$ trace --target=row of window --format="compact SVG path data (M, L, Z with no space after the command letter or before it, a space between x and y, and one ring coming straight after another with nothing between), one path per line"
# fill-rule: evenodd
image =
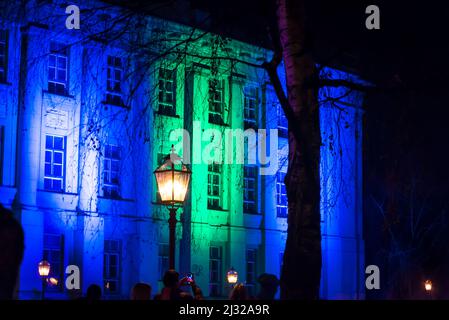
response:
M44 190L60 192L64 191L65 179L66 137L50 135L46 135L45 144L44 179ZM120 198L120 164L121 158L119 146L109 145L105 145L103 150L102 159L102 179L101 183L103 196L109 198ZM214 209L218 210L222 209L221 199L223 178L222 165L213 163L208 165L207 188L207 204L209 209ZM253 166L245 165L243 172L243 204L245 213L257 213L257 167ZM285 185L284 181L285 177L284 173L278 172L276 181L277 217L287 217L287 198Z
M258 213L257 198L258 191L257 182L257 166L245 165L243 172L243 212L253 214ZM222 210L221 200L222 186L223 181L222 172L222 165L220 164L213 163L208 165L207 203L209 209ZM277 212L277 217L286 218L288 209L286 189L284 181L285 177L285 173L279 171L276 177L276 190Z
M66 155L67 151L66 142L66 137L62 136L46 135L45 140L44 182L44 189L50 191L59 192L63 192L65 188L66 166ZM120 198L120 180L119 176L121 156L119 147L112 145L105 145L102 151L101 182L102 193L104 197L111 198Z
M68 86L69 82L69 48L67 45L52 41L50 44L50 50L48 60L48 92L65 96L69 94ZM171 116L176 116L176 70L161 67L158 74L159 86L158 105L159 113ZM107 56L107 65L106 103L121 106L124 104L123 99L123 84L124 76L123 59L115 56ZM225 84L224 80L211 79L209 82L209 112L208 114L209 122L221 125L225 123ZM246 86L243 91L244 101L244 128L257 128L257 110L259 103L259 89L253 86ZM4 30L0 30L0 82L6 82L8 43L8 33ZM280 136L287 136L287 121L281 108L278 108L278 127Z
M121 240L104 240L103 263L103 282L104 288L103 290L105 294L116 294L120 292L121 256L122 258L121 245ZM48 234L44 234L43 253L43 259L50 263L50 272L49 276L58 279L58 285L47 283L48 290L59 291L63 290L64 280L64 238L62 235Z

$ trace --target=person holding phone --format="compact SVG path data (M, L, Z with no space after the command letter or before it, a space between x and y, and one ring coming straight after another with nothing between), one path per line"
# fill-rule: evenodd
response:
M196 283L193 275L190 271L189 273L187 273L185 277L180 280L180 286L183 290L185 293L189 293L190 289L194 300L203 300L204 298L202 292L202 291Z

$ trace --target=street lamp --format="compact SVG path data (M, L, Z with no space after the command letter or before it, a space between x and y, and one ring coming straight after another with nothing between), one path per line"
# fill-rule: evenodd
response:
M45 297L45 293L46 281L48 276L50 272L50 264L48 261L44 260L40 262L38 266L38 270L39 274L42 279L42 288L41 295L41 297L43 301Z
M426 291L429 295L430 299L432 299L432 281L430 280L426 280L424 286Z
M185 199L191 175L191 171L182 163L181 158L174 152L174 148L172 144L171 153L165 157L164 161L154 172L158 189L161 199L161 203L169 208L170 215L168 220L169 224L169 269L175 269L175 233L177 220L176 215L177 208L183 204Z
M236 284L238 280L238 273L232 266L227 273L227 279L228 283L232 286Z

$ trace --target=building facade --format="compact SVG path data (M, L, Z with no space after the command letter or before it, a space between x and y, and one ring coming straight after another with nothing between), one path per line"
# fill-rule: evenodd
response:
M286 238L288 210L284 180L288 162L288 125L264 69L253 67L270 58L269 50L149 16L118 19L124 15L121 8L97 9L98 3L93 1L83 5L93 13L88 23L79 30L66 29L66 16L57 1L43 4L31 0L25 14L13 5L4 9L0 25L0 203L13 210L24 228L26 248L20 276L19 296L26 300L40 297L41 282L36 269L43 258L51 263L51 276L59 280L58 285L48 286L47 296L62 299L84 292L93 283L101 285L106 297L112 299L127 298L133 283L150 282L154 293L161 288L161 278L168 265L168 210L158 203L158 194L153 172L173 147L189 165L193 173L185 205L178 213L176 268L181 274L191 272L207 297L218 298L227 296L226 271L233 267L253 295L257 292L257 276L265 272L280 275ZM324 88L320 91L323 146L321 154L321 196L323 264L321 297L328 299L358 299L364 296L364 248L362 231L361 174L362 96L334 88ZM79 266L81 273L81 291L67 290L65 268L69 265ZM359 81L356 76L330 68L323 68L324 76Z

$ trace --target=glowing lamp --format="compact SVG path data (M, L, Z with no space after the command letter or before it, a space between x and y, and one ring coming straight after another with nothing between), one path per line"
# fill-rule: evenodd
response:
M232 268L227 272L227 279L228 283L233 285L237 283L238 279L238 272Z
M432 290L432 282L430 280L426 280L425 283L425 289L428 293L429 292Z
M58 279L54 278L55 277L51 277L49 278L48 278L47 282L52 286L57 286L58 284Z
M50 263L47 261L44 260L39 263L38 268L39 275L42 277L48 277L48 276L50 272Z
M182 162L179 156L174 151L173 145L172 147L172 152L165 158L163 163L154 171L158 188L162 203L168 205L182 204L185 198L190 180L191 172Z
M176 215L177 207L183 204L187 191L191 175L191 171L182 163L181 159L174 151L174 147L172 144L171 153L165 157L164 161L154 172L162 204L167 206L169 210L169 217L168 221L169 225L169 269L175 269L175 246L176 238L175 236L177 220Z

